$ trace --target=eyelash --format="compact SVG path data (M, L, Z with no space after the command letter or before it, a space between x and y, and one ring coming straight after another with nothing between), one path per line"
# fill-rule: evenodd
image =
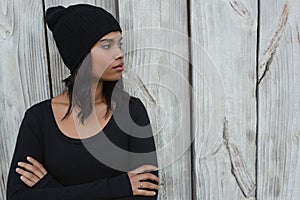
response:
M111 46L111 44L105 44L107 45L102 45L102 48L107 49L109 49ZM119 44L119 48L122 48L123 43L121 41Z
M102 48L104 49L108 49L112 46L109 44L105 44L107 45L102 45Z

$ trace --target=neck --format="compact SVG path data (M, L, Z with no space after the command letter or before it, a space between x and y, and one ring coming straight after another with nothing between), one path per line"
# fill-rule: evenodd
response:
M94 84L92 84L91 89L92 95L92 99L96 100L95 101L95 104L105 102L105 100L103 96L103 81L99 80L100 81Z

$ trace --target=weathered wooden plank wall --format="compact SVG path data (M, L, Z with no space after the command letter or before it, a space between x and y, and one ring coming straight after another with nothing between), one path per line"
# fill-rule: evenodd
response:
M300 3L298 0L294 1L277 1L267 0L261 1L260 22L260 28L259 65L258 78L259 82L258 89L259 93L258 97L259 113L258 117L259 121L258 134L258 147L257 189L257 195L258 199L288 199L295 200L300 198L300 162L299 164L300 152L299 148L300 142L300 56L300 36L299 32L300 22L300 13L299 15Z
M128 68L124 76L124 82L125 88L135 96L139 96L149 109L154 130L157 147L159 150L158 155L161 178L164 184L161 188L159 194L160 199L170 200L177 199L192 199L191 186L191 169L190 150L186 148L190 137L190 125L189 114L190 116L189 90L188 37L182 37L182 35L187 35L188 28L187 11L187 5L185 1L177 0L151 1L129 0L119 0L119 10L120 22L124 30L124 37L129 39L125 41L126 65Z
M4 113L0 119L0 166L1 172L0 199L5 199L5 186L9 164L21 119L26 108L39 101L60 93L63 88L61 80L67 77L68 71L64 68L51 35L43 21L44 12L49 6L58 5L66 6L77 3L87 3L102 6L118 17L123 28L127 68L124 74L124 87L132 94L141 98L148 110L154 130L156 143L159 149L160 174L162 182L159 199L181 200L196 199L282 199L295 200L300 198L300 152L299 147L300 127L300 53L299 14L300 4L299 0L271 0L261 1L225 0L221 1L121 0L0 0L0 81L0 110ZM191 140L195 137L192 149L188 148Z
M7 175L9 167L9 163L12 157L13 149L21 120L22 120L25 109L31 105L43 99L48 98L50 93L49 89L48 73L43 16L43 5L41 0L28 1L18 0L1 0L0 5L0 83L0 109L2 114L0 118L0 168L1 172L0 189L0 199L4 199L5 195L5 187Z
M193 54L193 87L194 95L198 97L193 105L193 116L195 140L194 156L195 174L195 199L250 199L255 197L255 161L256 147L255 143L256 133L256 99L255 95L256 83L256 45L257 37L256 33L258 5L256 1L215 1L203 1L191 0L191 31Z

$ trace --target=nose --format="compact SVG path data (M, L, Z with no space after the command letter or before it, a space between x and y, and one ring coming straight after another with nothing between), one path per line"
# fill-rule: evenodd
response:
M123 59L124 55L124 53L122 49L118 46L116 49L118 50L116 50L116 54L115 58L116 60L119 59Z

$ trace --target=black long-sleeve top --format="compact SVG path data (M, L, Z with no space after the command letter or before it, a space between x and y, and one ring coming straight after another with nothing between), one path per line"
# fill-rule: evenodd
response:
M155 152L155 145L149 120L146 110L142 102L138 98L130 97L129 102L115 111L106 126L96 135L86 139L76 139L68 137L62 133L56 123L51 106L51 99L46 100L35 105L27 110L21 124L12 161L8 178L7 189L7 200L88 200L119 199L152 200L157 199L157 195L152 197L138 196L133 196L130 181L126 172L139 166L145 164L157 165L157 160ZM19 161L26 161L26 156L31 156L43 164L48 173L36 184L31 188L25 185L20 179L20 175L15 172ZM152 173L158 175L157 171ZM140 154L133 154L131 152Z

